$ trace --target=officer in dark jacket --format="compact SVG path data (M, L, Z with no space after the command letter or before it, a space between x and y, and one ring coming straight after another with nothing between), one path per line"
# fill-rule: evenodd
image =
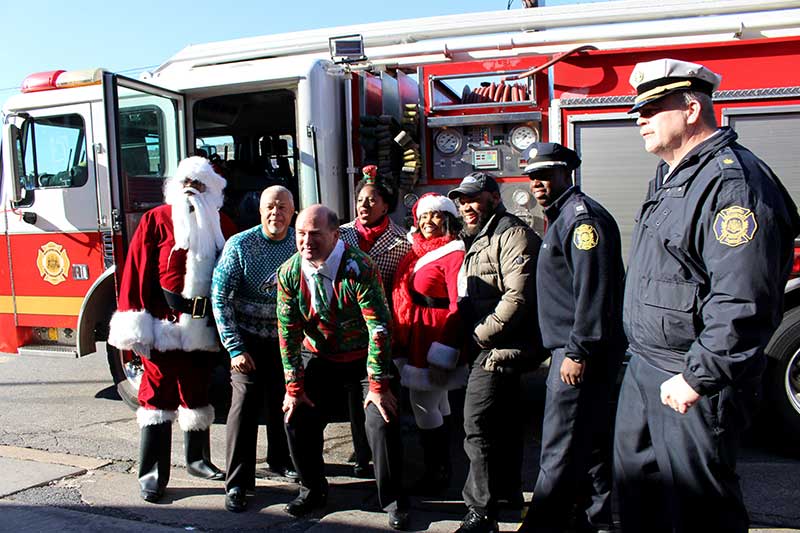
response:
M737 134L728 128L717 128L710 96L722 78L701 65L668 59L637 64L630 79L638 94L632 111L639 111L638 125L647 151L662 158L636 221L624 299L624 322L631 358L620 392L614 444L614 477L620 491L622 527L626 531L748 531L748 518L735 470L739 436L752 413L756 391L766 362L764 348L781 320L783 291L791 267L793 239L800 229L796 206L770 168L747 149L736 143Z
M548 378L543 425L540 469L531 506L520 531L562 531L572 522L582 530L607 530L612 526L611 503L611 441L613 418L611 405L625 344L622 322L622 298L624 275L619 231L615 220L603 207L572 184L572 171L580 165L580 158L573 150L554 143L532 144L524 172L531 178L531 193L544 209L548 224L539 256L536 273L539 322L544 345L552 354Z

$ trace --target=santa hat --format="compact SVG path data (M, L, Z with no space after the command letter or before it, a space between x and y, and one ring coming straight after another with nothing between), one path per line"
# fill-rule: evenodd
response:
M412 210L414 221L414 226L418 226L418 219L423 214L431 212L448 212L456 218L458 217L458 211L453 201L445 196L433 192L423 194L416 202Z

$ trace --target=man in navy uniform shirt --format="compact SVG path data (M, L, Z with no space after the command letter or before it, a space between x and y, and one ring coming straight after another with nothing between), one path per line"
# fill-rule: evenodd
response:
M708 531L747 532L748 518L735 469L739 438L751 415L766 360L764 349L781 320L784 288L793 258L793 240L800 227L796 206L772 170L751 152L736 142L737 134L729 128L718 128L711 97L722 78L702 65L671 59L636 64L629 82L638 91L633 109L647 151L661 158L644 203L636 219L624 296L624 323L631 357L620 392L614 443L614 477L620 496L623 531Z
M573 150L556 143L532 144L524 171L530 178L530 189L536 200L544 209L548 224L539 256L536 273L539 319L544 345L552 354L548 378L542 437L540 469L531 506L521 531L564 531L569 525L584 531L609 530L612 526L611 503L611 439L613 418L610 406L625 345L622 329L622 296L624 277L619 230L613 217L598 203L583 193L572 181L572 171L580 165L580 159Z

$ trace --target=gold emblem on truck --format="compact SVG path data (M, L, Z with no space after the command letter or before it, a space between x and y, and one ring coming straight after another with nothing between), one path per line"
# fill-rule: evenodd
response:
M37 266L42 277L46 281L54 285L57 285L66 280L70 266L70 262L66 252L62 246L51 241L40 247L37 258Z

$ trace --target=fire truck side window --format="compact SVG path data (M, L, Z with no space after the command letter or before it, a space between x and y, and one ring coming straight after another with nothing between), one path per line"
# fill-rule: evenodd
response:
M24 153L26 173L23 184L25 190L31 190L47 188L60 188L79 187L87 183L88 173L86 151L86 136L83 118L77 114L34 118L33 128L28 129Z
M122 168L127 176L162 178L165 165L162 147L163 127L163 116L161 110L153 105L134 108L126 109L120 113L120 121L119 125L120 133Z

